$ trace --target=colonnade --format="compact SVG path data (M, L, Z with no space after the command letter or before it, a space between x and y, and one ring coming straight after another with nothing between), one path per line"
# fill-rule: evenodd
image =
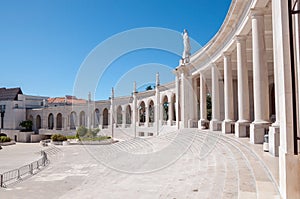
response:
M225 20L222 27L213 39L204 47L189 58L190 62L181 63L175 70L176 76L176 90L182 106L180 128L190 127L190 121L198 120L198 128L209 128L213 131L220 130L224 133L234 133L236 137L250 137L250 142L254 144L263 143L265 134L269 135L269 152L275 156L279 156L279 190L283 198L299 198L300 194L299 181L299 147L299 103L300 68L299 15L300 1L294 0L264 0L252 1L238 1L239 5L233 3ZM210 122L208 122L207 96L211 97L212 109ZM191 97L199 101L199 110L190 108L196 106L189 106L192 102ZM195 92L196 86L190 83L196 79L199 83L199 92ZM194 116L196 111L200 111L198 118Z
M266 49L264 15L265 11L261 9L253 9L250 13L252 33L243 35L235 35L232 39L234 44L232 48L221 53L219 59L215 62L210 62L206 68L195 74L189 74L192 64L186 63L178 67L175 71L178 81L177 85L181 96L182 110L181 116L182 120L182 127L192 127L190 121L198 120L198 127L203 128L207 127L207 116L206 103L207 87L211 87L210 91L212 107L211 119L209 123L209 127L211 131L220 130L224 133L234 133L238 137L244 137L250 134L250 142L255 144L259 143L263 143L265 134L268 130L270 125L269 96L269 79L273 74L272 69L270 75L268 66ZM233 81L234 77L237 81L237 105L238 112L237 121L235 121L234 110L234 96ZM250 93L253 97L254 115L253 121L251 121L250 114ZM193 102L193 98L199 99L200 109L199 118L194 114L197 110ZM200 86L199 94L195 90L195 85L191 84L193 79L199 80ZM252 48L252 59L247 58L248 48ZM253 78L253 91L251 91L249 83L249 77ZM225 90L219 88L222 83ZM252 40L247 48L247 41ZM207 79L212 80L208 86ZM220 106L224 100L224 107ZM234 63L231 57L235 57ZM224 114L221 115L222 111L223 107ZM236 73L236 77L232 75Z

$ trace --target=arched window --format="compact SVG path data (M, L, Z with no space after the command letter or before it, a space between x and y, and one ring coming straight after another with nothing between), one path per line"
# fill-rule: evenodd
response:
M172 99L173 112L173 116L172 121L176 121L176 105L175 107L176 101L176 96L177 95L173 94Z
M61 130L62 128L62 114L60 113L58 113L56 117L56 128L57 130Z
M103 126L107 126L108 124L108 110L106 107L103 111Z
M126 124L131 124L132 123L131 120L131 114L132 114L131 110L131 106L129 104L126 108Z
M144 123L146 118L145 104L143 100L140 104L139 109L139 121L140 123Z
M85 126L85 113L86 112L82 111L80 113L80 122L79 120L80 124L79 125L81 126Z
M155 116L154 111L154 104L153 100L151 100L148 107L149 111L148 110L149 115L148 116L149 118L149 122L152 123L154 122L154 114Z
M73 110L73 112L71 112L70 117L70 129L72 130L76 129L76 114Z
M48 117L48 129L53 129L54 127L54 117L52 113L50 113Z
M117 124L122 124L122 107L120 106L118 106L117 111Z
M36 118L36 129L41 129L41 119L40 115L37 115Z
M97 127L98 127L98 126L100 123L100 113L99 109L95 109L94 116L94 126Z
M162 106L163 116L162 114L163 118L163 121L167 121L169 117L168 112L169 108L168 97L166 96L165 95L162 102Z

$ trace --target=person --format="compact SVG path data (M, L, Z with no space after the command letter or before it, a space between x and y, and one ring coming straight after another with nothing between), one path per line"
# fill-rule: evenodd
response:
M190 42L187 30L185 29L184 28L183 37L184 50L183 53L182 58L184 61L184 63L188 63L189 62L189 58L191 54L190 51L191 49Z

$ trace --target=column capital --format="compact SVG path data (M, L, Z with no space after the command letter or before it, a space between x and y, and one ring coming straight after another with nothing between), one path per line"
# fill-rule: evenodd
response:
M228 51L224 51L226 52L223 52L223 57L230 58L231 58L231 55L232 53Z
M265 12L266 13L264 9L260 8L255 8L257 9L251 9L250 11L250 15L252 19L257 17L264 16Z
M248 36L242 35L236 35L235 37L235 41L238 42L246 41L247 37Z
M204 77L204 71L199 71L198 73L199 75Z

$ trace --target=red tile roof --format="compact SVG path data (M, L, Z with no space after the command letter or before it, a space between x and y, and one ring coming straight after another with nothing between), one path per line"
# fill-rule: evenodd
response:
M68 95L65 97L60 97L48 98L48 104L85 104L86 102L86 100L82 99L78 99L74 96L68 96Z

